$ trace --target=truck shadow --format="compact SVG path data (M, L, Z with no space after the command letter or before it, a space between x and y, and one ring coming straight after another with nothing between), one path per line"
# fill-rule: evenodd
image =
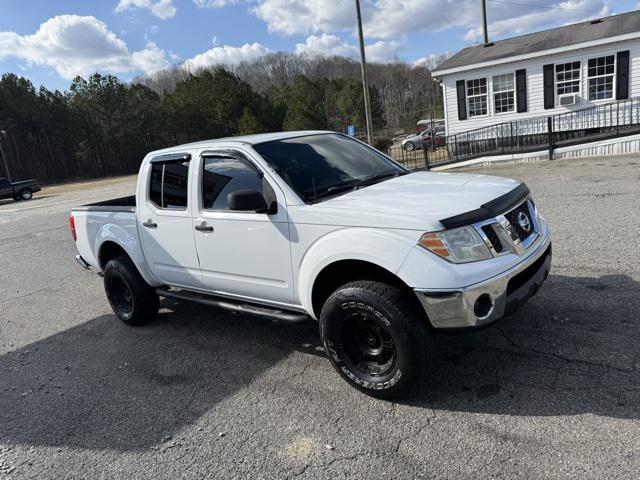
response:
M295 326L278 325L261 319L237 317L192 304L175 305L172 300L162 302L163 310L156 321L139 328L128 327L111 315L104 315L0 357L0 442L55 446L68 445L92 449L143 450L162 444L164 439L216 407L219 402L251 384L258 376L291 353L292 346L311 336L308 325L301 330Z
M272 393L274 379L266 371L295 354L290 368L303 371L298 361L318 352L303 345L319 345L316 323L289 326L216 312L203 307L166 301L159 320L141 328L129 328L107 314L0 357L0 443L57 446L66 445L91 449L144 450L162 445L162 441L206 414L215 417L219 403L248 387L264 397L273 395L290 396L289 402L331 403L334 395L342 395L357 411L359 403L371 401L341 381L327 360L316 361L311 381L301 377L301 388L282 388ZM594 278L577 278L552 275L539 294L516 314L490 329L466 335L437 335L437 353L435 363L414 395L403 403L436 410L527 416L592 414L620 418L640 418L638 348L640 336L640 285L624 274Z

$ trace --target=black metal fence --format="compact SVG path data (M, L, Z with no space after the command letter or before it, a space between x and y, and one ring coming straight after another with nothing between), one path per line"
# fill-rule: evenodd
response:
M444 146L435 148L416 149L411 151L404 150L401 145L393 145L388 149L388 154L398 162L408 168L415 170L428 169L435 166L447 164L449 159L448 149Z
M549 116L541 116L497 124L468 131L446 137L446 146L436 150L420 150L406 153L399 145L393 145L388 152L393 158L411 168L430 168L430 166L450 164L485 156L531 152L549 149L551 159L555 148L640 133L640 98L622 100Z
M640 98L633 98L548 116L541 116L498 124L461 133L447 137L447 145L450 161L461 161L482 156L530 152L549 148L551 152L556 148L636 133L640 132Z

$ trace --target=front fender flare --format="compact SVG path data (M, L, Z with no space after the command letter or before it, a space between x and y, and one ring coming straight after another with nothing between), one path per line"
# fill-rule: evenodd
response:
M415 244L415 232L405 232L398 230L359 228L345 228L332 231L314 242L308 249L300 262L298 280L298 293L301 304L310 315L314 317L312 298L313 287L318 276L324 268L334 263L344 260L357 260L370 263L385 269L396 276L400 267Z

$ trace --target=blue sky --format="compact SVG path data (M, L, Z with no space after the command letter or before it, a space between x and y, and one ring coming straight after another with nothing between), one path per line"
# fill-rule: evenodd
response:
M71 79L78 74L86 76L93 71L114 73L126 80L145 73L151 74L172 64L194 67L234 63L255 58L273 51L282 51L315 55L338 54L357 57L354 0L5 0L0 0L0 73L12 72L28 77L37 85L60 89L67 89ZM479 42L480 34L480 0L362 0L368 57L375 61L388 61L395 57L411 62L429 62L432 56L456 51L465 46ZM638 0L568 0L563 2L539 0L488 0L489 29L492 40L640 8Z

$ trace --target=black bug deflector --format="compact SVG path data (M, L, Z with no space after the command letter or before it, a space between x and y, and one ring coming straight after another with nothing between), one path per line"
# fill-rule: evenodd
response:
M514 207L523 201L529 196L530 192L529 188L525 183L521 183L520 185L511 191L484 204L477 209L440 220L440 222L445 228L450 229L464 226L494 217L507 211Z

